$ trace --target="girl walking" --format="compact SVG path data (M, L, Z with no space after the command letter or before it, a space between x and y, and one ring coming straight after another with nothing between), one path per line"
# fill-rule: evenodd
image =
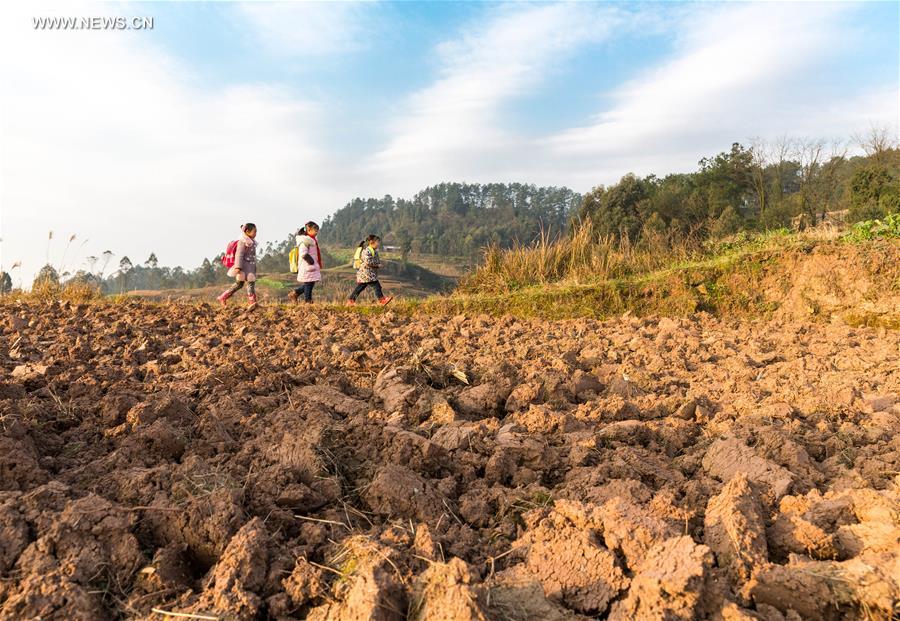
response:
M257 305L257 298L255 290L256 274L256 243L255 239L257 232L256 224L246 223L240 227L244 235L236 242L233 266L227 272L228 276L235 278L236 283L220 295L217 299L223 307L227 305L227 300L247 283L248 291L248 309L253 310Z
M320 249L316 238L320 228L315 222L309 221L296 233L296 243L299 253L299 259L297 281L300 285L287 295L292 302L298 302L302 294L304 302L309 304L313 301L312 296L314 285L321 280L321 271L322 263Z
M378 279L377 272L382 266L378 253L381 239L376 235L370 235L359 244L359 259L353 263L357 270L356 277L357 285L346 303L349 307L355 305L359 295L369 286L373 287L379 304L383 306L389 303L394 298L384 296L381 284Z

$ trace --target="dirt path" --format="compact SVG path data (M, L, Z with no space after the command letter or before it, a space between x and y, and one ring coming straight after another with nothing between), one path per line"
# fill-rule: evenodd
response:
M661 319L550 322L458 317L406 318L389 313L367 317L336 312L262 308L252 316L202 305L159 306L132 301L121 305L0 306L0 619L165 618L154 609L221 619L523 620L607 617L614 619L889 619L900 594L900 333L834 325Z

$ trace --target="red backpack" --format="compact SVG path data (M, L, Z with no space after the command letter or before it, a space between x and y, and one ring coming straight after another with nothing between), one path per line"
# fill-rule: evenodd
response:
M238 242L238 240L234 240L227 245L226 251L222 259L222 263L225 267L230 269L234 266L235 262L235 258Z

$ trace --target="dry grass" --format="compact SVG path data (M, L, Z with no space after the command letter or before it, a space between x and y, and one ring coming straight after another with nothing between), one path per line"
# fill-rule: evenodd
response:
M592 285L599 283L639 279L673 269L724 264L743 254L768 249L786 250L790 247L836 241L841 238L842 228L826 223L796 233L783 229L761 232L743 231L725 238L704 240L695 235L681 236L664 233L645 234L638 243L609 236L597 237L589 219L575 225L567 236L554 239L545 234L532 244L519 244L506 250L494 245L485 250L484 263L460 283L459 294L498 294L509 293L532 287L553 284L563 286Z
M596 238L591 221L587 220L575 226L569 235L555 240L546 234L532 244L519 244L509 249L492 246L485 250L484 264L461 282L460 291L468 293L491 292L506 292L530 286L554 283L577 284L618 278L651 272L672 264L696 259L702 249L696 240L659 234L646 237L638 244L632 244L627 238L619 239L609 236Z
M836 226L828 224L798 232L782 229L761 232L743 231L725 238L700 240L670 240L664 236L642 240L638 245L590 236L589 224L575 229L571 236L554 241L544 238L531 245L504 250L493 248L487 252L485 264L466 280L455 295L391 305L394 312L454 314L481 313L497 316L537 317L552 320L579 317L606 318L628 312L637 315L689 316L701 311L722 316L770 316L783 302L763 283L780 277L785 286L792 282L788 270L793 261L802 261L814 251L824 256L843 255L873 281L868 301L887 299L897 291L896 271L893 267L898 246L894 240L849 242ZM897 329L897 313L837 307L828 312L841 314L850 324Z
M30 292L15 293L6 297L13 299L35 300L45 302L56 300L74 303L83 303L98 300L103 296L98 286L82 282L71 282L62 284L49 280L35 282Z

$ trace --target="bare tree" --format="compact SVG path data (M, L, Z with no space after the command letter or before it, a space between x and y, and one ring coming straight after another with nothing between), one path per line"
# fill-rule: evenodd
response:
M770 147L762 138L754 138L751 142L751 146L750 150L752 155L751 180L756 197L760 219L765 214L768 203L769 189L767 186L766 174L767 168L770 162Z
M824 221L828 212L832 210L839 197L840 185L838 174L845 162L848 149L846 141L835 141L831 143L828 159L821 164L817 182L818 190L817 194L821 207L820 220Z
M808 220L808 224L816 224L816 206L821 197L818 194L817 177L820 171L825 147L824 141L820 139L803 139L796 142L795 155L800 165L800 196L802 213Z
M788 164L795 147L794 142L796 142L785 134L775 139L770 148L771 149L769 158L771 161L775 171L776 179L774 190L776 200L780 203L783 201L785 190L784 183Z
M128 276L133 267L132 263L128 256L124 256L119 262L120 288L120 292L123 294L127 286Z
M853 138L869 158L879 165L884 166L888 165L892 155L896 153L900 139L898 136L897 129L886 125L878 125L872 124L866 133L855 134Z
M98 276L101 281L103 280L103 276L111 258L115 255L111 250L106 250L101 254L104 260L102 265Z

